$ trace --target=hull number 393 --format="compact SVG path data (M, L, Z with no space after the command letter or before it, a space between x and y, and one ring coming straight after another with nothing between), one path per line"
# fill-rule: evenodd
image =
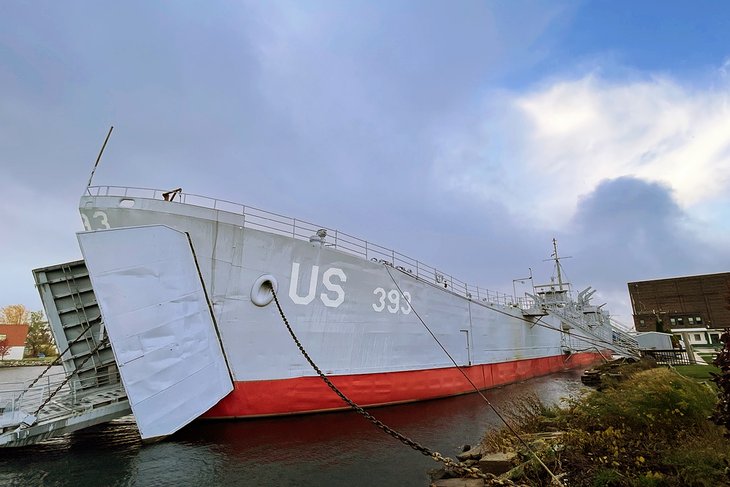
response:
M401 293L396 289L391 289L387 291L383 287L378 287L373 292L376 296L376 303L371 304L374 311L381 312L387 309L387 311L394 314L400 312L406 315L410 313L412 309L410 305L411 296L408 291L402 293L404 298L401 303Z
M323 292L317 294L320 280L320 267L316 265L311 266L306 294L300 294L300 263L292 262L291 275L289 289L289 297L295 304L306 305L319 298L326 307L337 308L345 301L345 292L341 284L347 283L347 277L342 269L333 267L325 270L321 275L321 284L324 288ZM379 287L372 291L376 298L371 305L373 310L377 312L382 312L386 311L393 314L399 313L407 315L411 313L412 309L410 305L411 297L410 292L401 292L396 289L386 289Z

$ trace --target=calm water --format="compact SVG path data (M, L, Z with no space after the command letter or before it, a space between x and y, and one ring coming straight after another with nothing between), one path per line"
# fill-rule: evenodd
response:
M0 486L186 486L340 486L428 486L427 470L439 467L435 462L386 435L355 413L345 412L261 420L195 422L163 443L142 446L132 416L50 441L43 445L17 449L0 449ZM475 444L486 430L498 424L498 419L477 394L371 410L374 415L390 426L428 447L453 457L464 443ZM486 396L499 408L506 409L512 399L533 391L547 402L554 402L581 389L580 372L573 371L536 379L486 392ZM0 382L34 377L42 368L0 369Z

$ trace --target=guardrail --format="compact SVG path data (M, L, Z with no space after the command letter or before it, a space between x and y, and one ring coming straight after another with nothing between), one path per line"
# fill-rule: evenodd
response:
M665 365L691 365L693 363L688 354L687 350L683 349L657 350L653 349L642 349L641 352L642 357L652 357L658 364Z
M86 189L89 196L108 196L124 198L139 198L164 200L226 212L242 216L242 226L309 241L320 230L326 230L327 235L323 245L373 261L389 265L422 281L437 285L462 296L491 304L506 306L529 306L530 303L521 299L517 301L510 295L468 284L434 267L396 251L334 229L249 206L224 200L180 192L170 192L157 189L116 186L93 186Z
M0 419L5 414L17 412L32 413L59 387L66 378L65 372L56 372L44 376L33 385L34 379L21 382L12 382L0 383ZM101 387L120 383L118 370L111 372L83 378L74 377L68 381L54 397L53 401L55 405L61 404L71 410L71 406L77 403L91 388Z
M612 330L612 338L615 343L621 344L625 346L634 348L638 350L638 343L636 339L627 333L620 329L615 325L611 324Z

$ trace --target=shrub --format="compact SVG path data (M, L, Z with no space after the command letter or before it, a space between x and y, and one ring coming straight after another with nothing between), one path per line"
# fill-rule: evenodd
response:
M718 395L718 402L711 419L717 424L726 427L729 431L730 429L730 333L726 330L722 335L720 339L724 346L713 362L720 370L720 374L713 374L712 381L716 383L719 390ZM725 433L730 437L730 432Z
M711 413L715 402L714 394L709 388L684 377L668 369L659 368L637 372L630 381L622 382L600 393L591 394L585 399L574 404L571 413L571 423L588 431L605 429L609 427L622 429L626 428L652 436L667 436L673 438L676 432L689 428L695 428L705 424L707 416Z

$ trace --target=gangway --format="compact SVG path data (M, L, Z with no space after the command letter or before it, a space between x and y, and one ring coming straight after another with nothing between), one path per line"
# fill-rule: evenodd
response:
M23 382L0 383L0 447L25 446L130 414L131 410L109 342L105 336L103 322L85 263L81 260L34 270L34 277L60 354L58 362L63 366L63 372L58 372L59 367L47 368L35 379Z
M117 377L103 376L81 379L72 377L69 381L64 371L46 375L36 382L28 381L21 383L0 383L0 447L14 447L30 445L44 440L131 414L131 410L124 389Z
M77 233L84 260L34 270L35 279L60 354L57 362L63 365L63 373L52 373L49 366L37 379L21 384L0 384L0 446L23 446L133 413L142 440L151 441L168 436L200 416L233 390L233 378L224 354L212 307L207 295L189 235L164 226L154 225Z

